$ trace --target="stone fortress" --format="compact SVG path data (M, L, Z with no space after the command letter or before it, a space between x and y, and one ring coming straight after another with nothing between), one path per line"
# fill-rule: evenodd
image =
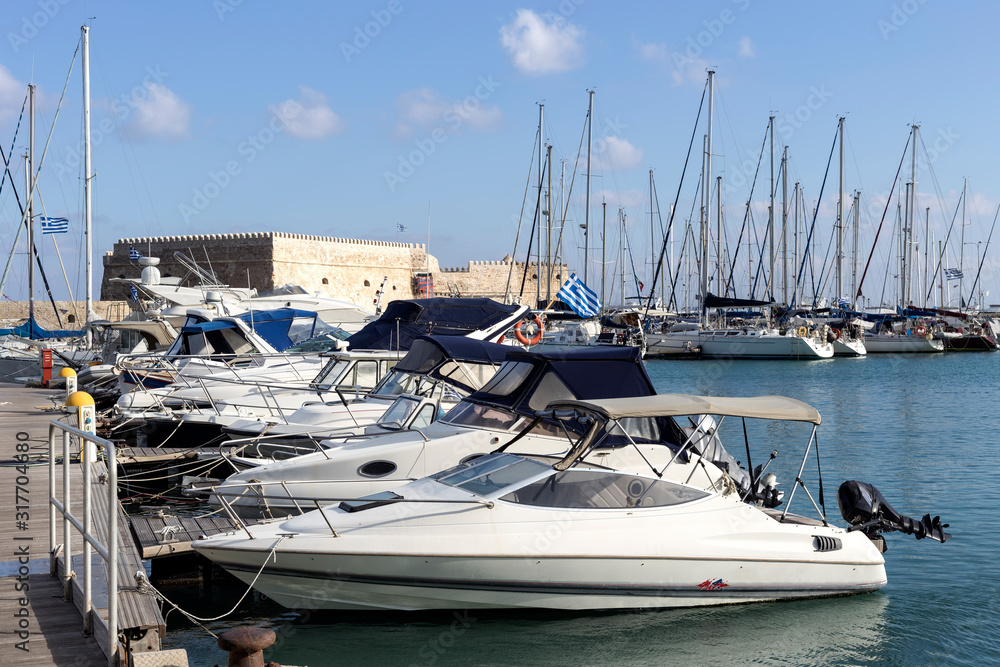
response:
M274 231L261 232L119 239L103 257L104 268L100 294L102 300L125 300L128 295L128 285L109 280L118 277L137 278L142 268L128 257L132 246L143 255L160 258L159 269L163 277L184 277L188 271L174 256L179 252L191 258L203 268L212 270L221 282L234 287L251 286L262 292L287 284L299 285L310 293L348 301L363 307L372 307L384 279L383 307L393 300L431 296L464 297L485 297L504 302L510 274L510 301L518 301L525 269L525 262L515 262L508 256L499 261L469 262L466 267L441 269L435 256L427 254L425 245L358 239L327 237ZM537 268L533 261L528 266L523 302L533 304L536 296ZM553 267L550 289L553 297L570 273L567 265ZM417 287L426 285L428 273L433 287L433 294ZM541 295L545 298L544 274ZM183 284L195 284L190 279Z

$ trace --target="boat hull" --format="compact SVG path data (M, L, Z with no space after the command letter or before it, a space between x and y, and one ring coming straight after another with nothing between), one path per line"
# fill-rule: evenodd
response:
M943 340L935 339L929 339L919 336L876 335L865 337L865 346L869 354L893 353L897 354L936 353L944 351L945 345Z
M255 587L285 607L331 610L368 609L412 611L442 609L535 608L565 610L598 610L703 606L849 595L874 591L887 583L883 564L835 561L828 564L794 560L708 559L649 557L510 557L350 554L322 555L283 551L258 579ZM204 554L249 584L259 571L262 553L204 550Z

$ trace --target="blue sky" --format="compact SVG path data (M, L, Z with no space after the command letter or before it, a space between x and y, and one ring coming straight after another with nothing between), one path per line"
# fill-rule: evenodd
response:
M84 21L91 22L95 255L103 254L119 237L266 230L426 243L430 205L430 250L445 268L512 254L538 122L538 101L546 105L545 139L553 145L556 185L562 160L571 179L592 88L595 94L591 275L598 272L601 202L606 200L611 223L624 208L637 274L648 286L650 257L648 170L653 169L663 218L676 193L708 66L717 70L713 173L723 176L726 237L735 245L749 194L739 164L756 160L770 113L776 115L776 150L789 145L789 179L801 182L809 211L815 206L839 116L846 116L847 191L862 190L862 261L866 259L912 123L918 123L930 158L917 176L919 230L927 206L935 239L943 240L965 178L969 179L967 243L984 246L1000 195L997 177L998 134L989 122L998 100L992 77L1000 65L993 32L1000 10L994 3L895 2L785 3L742 0L690 3L612 3L596 1L457 3L391 1L270 3L232 0L160 3L117 3L76 0L9 0L0 8L0 147L8 151L28 81L35 81L39 92L36 152L41 153ZM83 293L77 259L82 222L80 61L78 57L40 179L46 214L68 216L72 231L58 240L74 292ZM568 211L565 258L582 274L583 160ZM837 186L836 156L817 218L816 241L821 262L833 226ZM894 244L890 218L880 239L864 292L878 301ZM675 223L682 230L695 197L703 121ZM20 217L7 184L0 196L4 260ZM24 255L18 255L4 294L15 299L26 297ZM767 157L754 199L756 234L764 233ZM41 249L52 283L62 284L50 238ZM523 258L536 196L529 194L518 258ZM992 264L988 259L982 286L1000 300ZM967 245L965 274L974 274L976 247ZM618 228L608 233L609 257L617 256ZM19 158L12 163L18 188L25 180ZM13 153L23 153L27 134L22 126ZM957 227L950 247L958 254Z

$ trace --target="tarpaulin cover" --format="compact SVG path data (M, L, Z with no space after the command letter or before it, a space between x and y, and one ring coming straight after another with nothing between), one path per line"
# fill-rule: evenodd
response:
M79 337L83 335L83 330L48 330L38 324L33 318L29 318L28 320L14 327L0 329L0 335L11 335L29 339L33 339L68 338Z
M417 336L429 334L457 336L464 336L477 330L493 326L509 318L519 310L519 306L502 304L490 299L456 298L439 298L399 300L389 303L384 313L376 320L370 322L349 338L349 349L408 349Z

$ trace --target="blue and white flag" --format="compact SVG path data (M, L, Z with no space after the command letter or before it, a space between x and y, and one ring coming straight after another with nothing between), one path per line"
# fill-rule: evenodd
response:
M582 282L574 271L559 290L557 297L567 304L579 317L591 317L600 313L601 303L596 293Z
M131 284L130 287L131 298L134 302L138 302L139 298L139 293L135 284Z
M40 216L42 234L60 234L68 232L69 220L64 217L51 217Z
M397 232L406 232L407 230L407 226L403 225L404 224L397 223Z
M130 261L135 261L139 260L142 256L142 254L132 246L130 246L129 257Z
M944 273L945 277L949 280L959 280L963 279L964 275L962 270L957 268L945 268Z
M850 308L851 304L849 300L842 298L838 298L837 303L838 307L845 309Z

